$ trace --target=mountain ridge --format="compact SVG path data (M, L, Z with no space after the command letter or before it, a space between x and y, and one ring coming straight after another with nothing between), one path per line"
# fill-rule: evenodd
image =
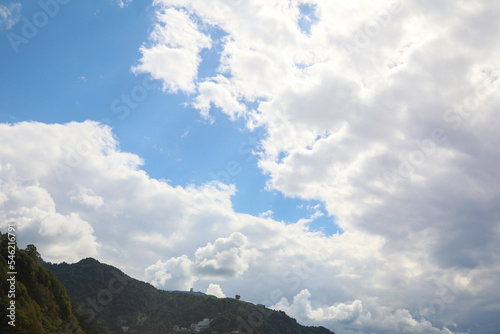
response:
M174 333L174 328L187 328L206 319L210 319L210 328L205 332L230 333L236 330L240 333L271 334L335 334L324 327L307 327L301 325L281 311L272 310L263 306L230 298L218 298L214 296L185 292L160 290L148 283L139 281L125 274L118 269L92 258L87 258L73 264L56 264L40 261L43 267L53 272L66 288L73 304L75 314L84 330L90 334L97 334L118 332L122 327L127 327L130 331L154 333Z

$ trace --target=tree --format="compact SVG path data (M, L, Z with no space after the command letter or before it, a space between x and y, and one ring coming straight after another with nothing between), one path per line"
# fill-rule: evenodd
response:
M36 246L32 245L34 244L30 244L26 247L25 251L35 262L36 263L37 263L39 258L40 258L40 253L38 253Z
M240 295L236 295L235 298L236 300L240 300L241 296Z

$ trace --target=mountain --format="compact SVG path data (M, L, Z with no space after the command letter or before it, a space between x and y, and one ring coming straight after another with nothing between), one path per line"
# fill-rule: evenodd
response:
M54 264L41 262L43 266L53 272L66 288L73 304L75 314L84 330L89 334L118 333L128 328L129 332L142 333L175 333L173 328L190 328L192 324L200 323L201 328L209 323L209 328L205 333L230 333L236 330L240 333L267 334L334 334L324 327L304 327L281 311L276 311L250 303L230 298L219 298L198 293L187 293L171 292L157 289L151 285L132 278L112 266L103 264L92 258L88 258L74 264ZM203 322L207 318L211 320Z
M71 303L65 288L58 280L54 274L37 263L39 255L34 245L28 245L24 251L16 247L13 234L4 234L0 233L0 307L2 311L2 320L0 324L0 333L9 333L37 334L46 333L68 333L77 334L84 333L72 312Z

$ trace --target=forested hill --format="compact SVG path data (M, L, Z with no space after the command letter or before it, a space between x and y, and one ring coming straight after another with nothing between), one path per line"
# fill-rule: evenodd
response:
M2 317L0 324L0 333L20 333L24 334L59 333L71 333L75 334L84 333L73 314L70 300L64 287L52 272L45 269L37 263L39 255L35 246L29 244L25 250L20 250L15 245L13 236L9 246L9 235L0 233L0 305ZM12 272L16 274L8 274Z
M216 332L220 334L233 332L261 334L333 334L328 329L321 327L304 327L281 311L275 311L246 302L230 298L218 298L211 296L169 292L157 289L151 285L131 278L116 268L99 262L91 257L74 264L58 264L42 263L42 265L53 272L66 287L73 304L75 314L86 332L90 334L95 333L121 332L123 328L128 327L129 332L144 333L174 333L174 326L189 328L207 317L211 320L209 329L205 333Z

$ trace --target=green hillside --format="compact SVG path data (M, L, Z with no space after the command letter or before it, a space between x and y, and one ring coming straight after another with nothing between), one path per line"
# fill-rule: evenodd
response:
M9 249L8 234L0 233L0 307L2 311L2 320L0 324L0 333L9 333L37 334L46 333L65 333L69 332L76 334L83 332L72 312L71 304L65 288L61 284L53 273L45 269L37 263L39 255L34 245L30 245L24 250L19 250L13 243ZM11 301L14 301L15 317L9 318L10 313ZM10 277L16 277L12 281L15 286L10 284ZM14 275L7 273L16 271Z
M170 292L159 290L149 284L131 278L112 266L103 264L92 258L87 258L75 264L58 264L42 263L43 266L52 271L65 286L72 301L75 313L85 331L90 334L94 333L121 332L122 326L128 326L129 332L144 333L174 333L173 326L189 328L192 323L197 323L208 317L212 320L206 334L216 331L220 334L238 330L239 333L272 334L300 333L305 334L332 334L332 332L322 327L303 327L283 312L270 310L264 307L230 298L218 298L210 296Z

